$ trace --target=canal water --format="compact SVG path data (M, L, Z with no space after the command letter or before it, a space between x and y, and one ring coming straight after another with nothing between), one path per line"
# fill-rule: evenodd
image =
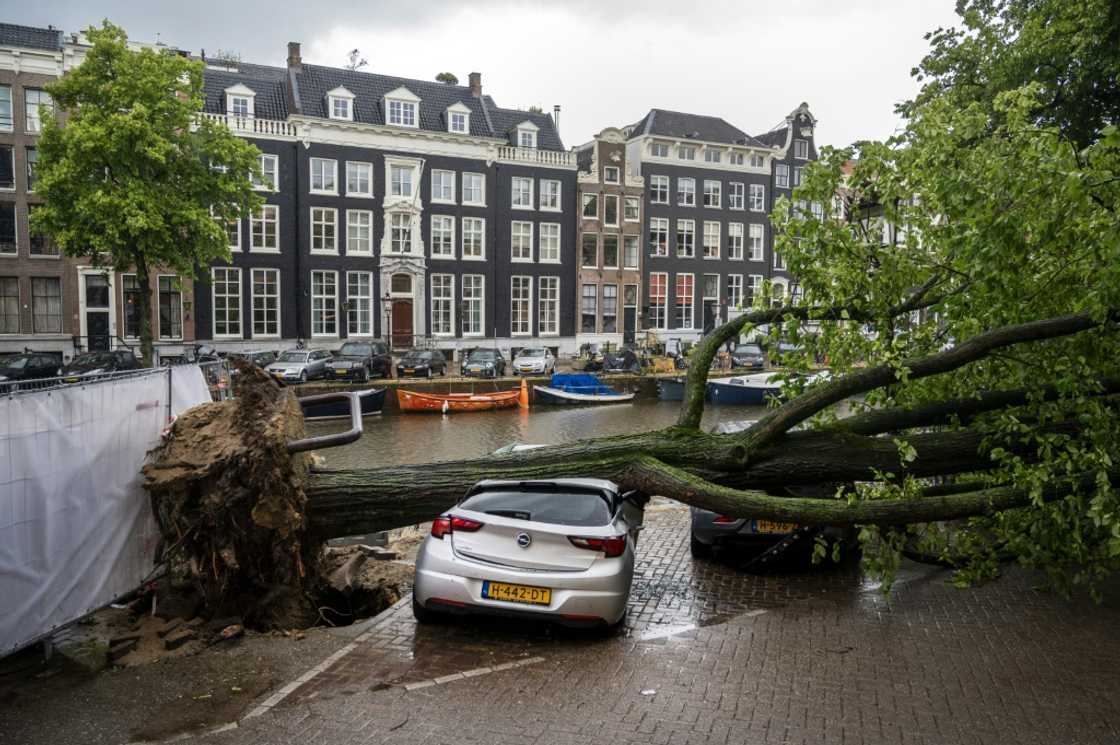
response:
M364 437L352 444L319 452L325 468L342 469L425 463L482 456L512 442L531 444L561 444L583 439L655 430L674 424L679 413L680 403L647 398L626 404L585 407L536 406L526 411L519 409L459 414L404 414L380 415L364 418ZM706 407L703 422L705 431L719 423L756 419L766 412L762 407ZM323 422L308 424L309 434L324 434L345 429L343 422Z

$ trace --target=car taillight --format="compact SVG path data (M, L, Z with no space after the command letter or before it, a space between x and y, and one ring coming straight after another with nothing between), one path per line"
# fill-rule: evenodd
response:
M609 558L621 556L624 552L626 545L626 534L605 538L583 537L569 537L569 541L575 546L584 549L603 552L605 556Z
M738 518L730 516L722 515L715 518L713 522L719 524L724 524L737 522L740 519Z
M446 535L455 531L468 532L473 532L478 530L483 527L483 523L476 521L456 516L450 517L440 517L433 521L430 536L441 539Z
M451 522L449 517L440 517L433 521L430 534L432 537L442 539L445 535L451 531Z

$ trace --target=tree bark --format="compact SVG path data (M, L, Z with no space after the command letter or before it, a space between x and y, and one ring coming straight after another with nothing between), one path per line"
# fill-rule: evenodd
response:
M135 264L137 283L140 291L138 295L139 301L138 313L139 317L139 335L143 367L153 367L153 345L151 315L152 303L149 270L145 260L142 256L137 256Z

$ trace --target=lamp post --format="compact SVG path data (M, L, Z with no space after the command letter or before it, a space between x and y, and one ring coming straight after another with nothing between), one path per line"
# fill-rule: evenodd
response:
M382 299L382 301L386 316L386 328L384 333L387 343L388 348L391 353L393 347L392 328L392 312L393 300L387 290Z

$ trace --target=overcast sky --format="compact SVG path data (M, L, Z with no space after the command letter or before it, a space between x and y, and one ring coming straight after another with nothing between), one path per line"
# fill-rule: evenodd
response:
M842 146L859 139L888 137L899 124L892 108L918 89L909 74L927 49L923 33L954 23L953 0L726 0L647 0L631 4L620 0L558 0L539 4L484 0L411 0L404 2L317 0L288 6L274 0L175 0L38 0L8 6L0 16L4 21L77 30L106 17L124 28L134 40L161 41L197 52L233 51L246 61L283 65L289 40L302 42L304 62L342 66L350 49L359 48L369 71L428 80L441 71L452 71L465 85L468 72L481 71L484 90L504 107L562 106L561 134L567 146L578 145L606 126L631 124L653 107L720 116L752 135L771 129L804 100L819 120L817 142Z

